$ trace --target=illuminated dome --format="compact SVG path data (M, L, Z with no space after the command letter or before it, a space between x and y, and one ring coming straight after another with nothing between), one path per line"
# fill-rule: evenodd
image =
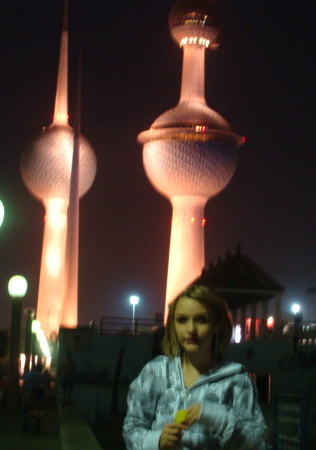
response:
M34 196L40 199L55 198L69 198L70 180L73 148L74 132L70 126L53 124L49 127L44 129L40 135L30 142L22 154L21 165L21 172L24 183ZM80 140L80 168L79 195L82 196L89 190L94 180L96 172L96 158L93 150L91 146L85 138L81 135Z
M241 137L232 132L229 125L224 118L203 103L187 101L180 103L157 118L148 130L139 134L138 141L144 145L143 152L143 162L146 173L153 186L161 193L167 197L178 195L187 195L202 196L208 198L212 197L218 193L228 184L236 169L238 155L237 148L242 141Z
M172 9L169 16L169 27L173 38L178 44L183 45L187 43L199 44L208 47L214 43L219 35L220 21L219 12L215 0L179 0Z
M237 163L237 150L236 146L226 142L215 141L206 134L199 133L199 136L188 133L183 129L181 134L180 129L174 137L169 134L157 140L151 140L144 145L143 152L143 163L147 176L152 184L160 193L169 198L175 196L182 195L201 196L207 198L211 198L222 190L229 182L235 171Z

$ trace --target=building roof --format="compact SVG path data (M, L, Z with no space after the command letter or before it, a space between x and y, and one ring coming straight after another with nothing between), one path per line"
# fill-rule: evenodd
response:
M209 286L222 295L227 302L230 309L234 309L255 302L271 298L278 294L283 293L284 287L273 278L257 263L248 254L242 254L240 245L238 245L235 255L228 251L225 259L219 257L215 265L211 263L208 269L204 269L201 275L195 282L195 284L201 284Z

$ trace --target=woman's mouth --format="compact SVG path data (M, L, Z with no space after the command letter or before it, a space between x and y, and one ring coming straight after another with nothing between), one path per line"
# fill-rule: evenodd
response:
M190 344L198 344L198 339L188 338L189 339L185 339L185 343Z

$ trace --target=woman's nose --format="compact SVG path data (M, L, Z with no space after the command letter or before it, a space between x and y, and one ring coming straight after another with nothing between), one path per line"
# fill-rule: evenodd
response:
M194 333L196 330L195 322L192 320L191 319L188 323L188 329L189 333Z

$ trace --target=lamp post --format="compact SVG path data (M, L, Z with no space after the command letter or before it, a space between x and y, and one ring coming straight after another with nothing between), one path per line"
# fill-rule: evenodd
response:
M19 391L19 365L20 343L21 312L22 300L26 293L27 289L27 281L22 275L15 275L9 280L8 287L8 292L12 299L11 325L10 342L9 378L8 383L8 411L12 413L15 412L18 405Z
M139 301L139 297L134 295L133 295L131 296L130 297L130 304L131 304L133 308L132 317L132 333L134 336L135 332L135 308Z
M30 359L32 351L32 323L35 316L35 312L34 308L30 307L26 307L28 308L25 308L24 312L26 316L25 337L25 366L24 370L30 371Z
M39 321L35 319L35 320L32 321L32 365L33 367L36 365L38 354L37 334L41 328L41 325Z
M299 339L300 324L302 320L302 315L300 312L300 305L298 304L293 304L292 309L293 315L294 313L293 324L293 350L296 354L298 345Z

